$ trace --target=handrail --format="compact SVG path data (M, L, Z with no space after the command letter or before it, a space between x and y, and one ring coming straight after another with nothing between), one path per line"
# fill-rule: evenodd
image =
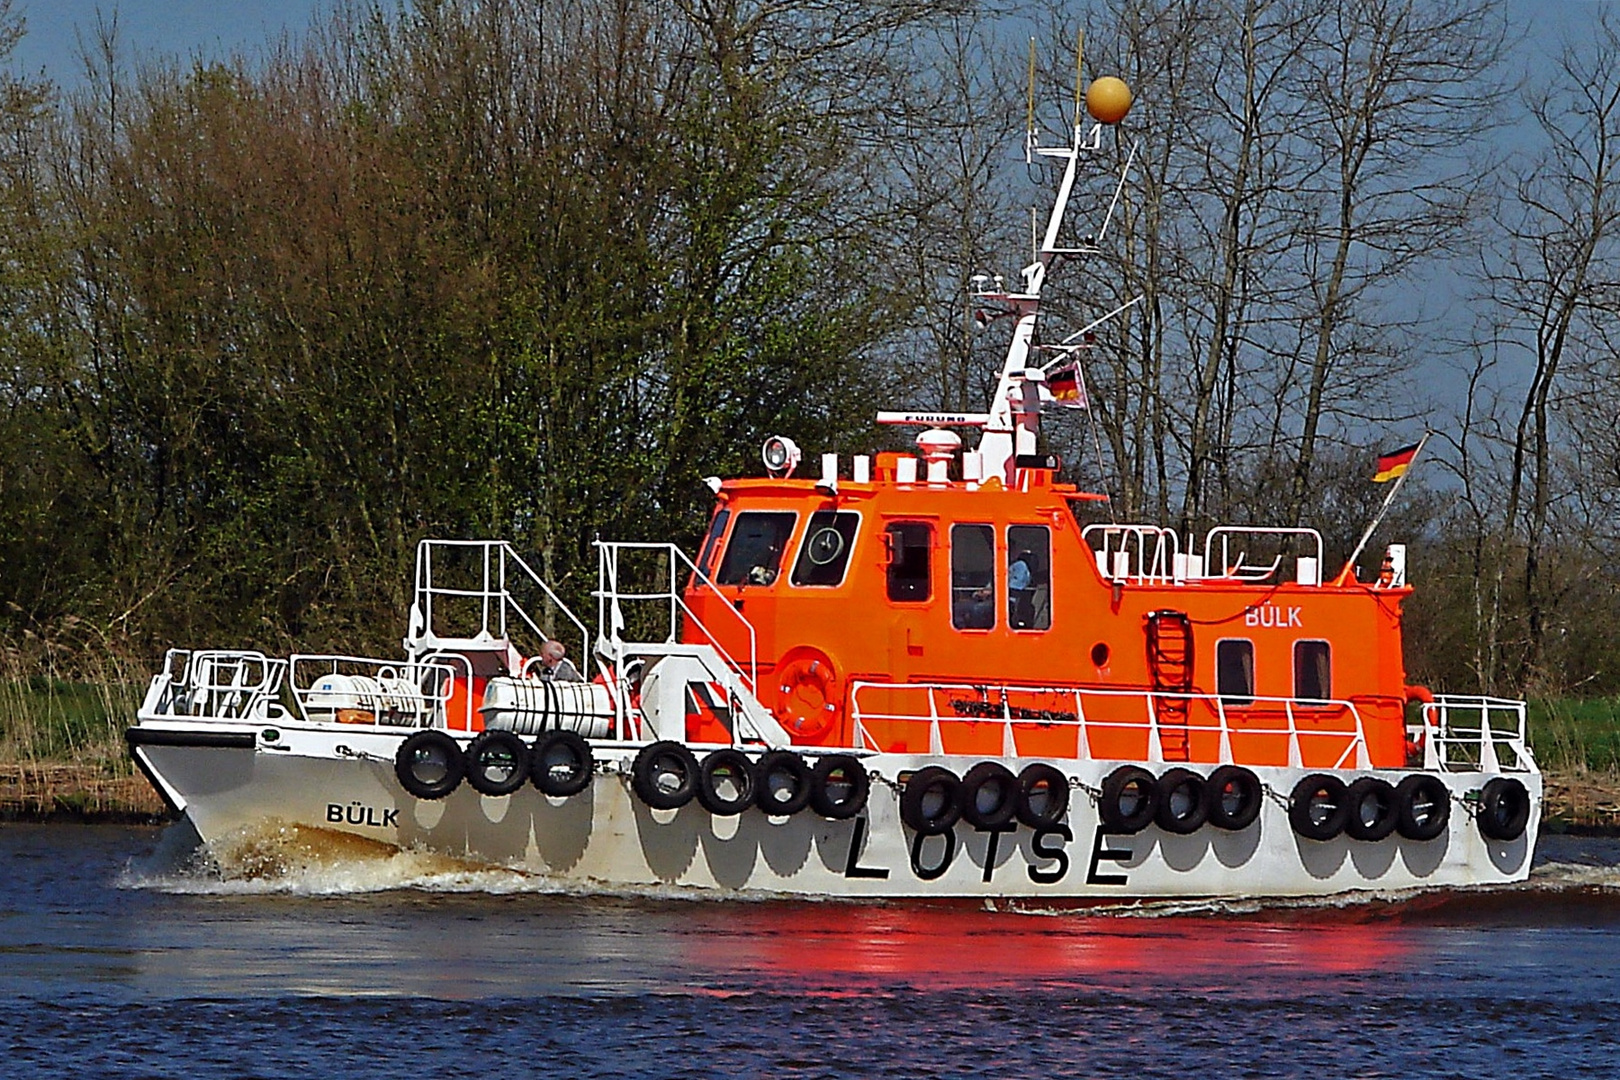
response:
M1175 531L1158 525L1126 523L1095 523L1082 528L1082 540L1093 548L1098 557L1098 568L1101 575L1109 579L1131 578L1147 581L1173 581L1180 550L1180 538ZM1136 572L1119 572L1114 557L1121 552L1129 557L1129 543L1134 537L1137 548ZM1114 548L1112 542L1115 536L1120 538L1118 550ZM1093 537L1101 535L1101 547L1096 546ZM1149 558L1150 538L1153 552Z
M940 716L934 700L935 691L964 692L982 696L988 706L993 696L1000 694L1004 745L1015 746L1015 725L1034 723L1055 727L1075 726L1077 758L1090 758L1091 733L1097 729L1146 730L1149 740L1147 761L1164 763L1161 732L1169 725L1179 730L1215 731L1219 736L1218 764L1233 763L1231 738L1234 733L1227 714L1227 700L1218 694L1064 686L994 685L963 683L902 683L859 681L850 686L851 711L857 748L882 750L866 728L866 720L928 721L932 752L942 752L942 726L956 723L985 722L989 716ZM1290 767L1302 767L1301 739L1336 738L1347 743L1333 768L1370 768L1366 729L1360 710L1352 701L1339 699L1307 700L1276 697L1255 697L1244 702L1245 711L1257 706L1279 707L1287 726L1279 730L1244 728L1238 734L1286 735ZM908 713L861 712L859 695L866 690L891 694L923 691L928 694L927 709ZM1012 694L1052 696L1073 701L1073 717L1047 716L1037 719L1013 716L1007 697ZM1085 699L1142 699L1146 720L1103 720L1087 717ZM1165 701L1211 705L1217 724L1166 725L1158 717L1158 705ZM1331 709L1346 711L1354 720L1354 728L1319 731L1301 729L1296 709L1316 711Z
M599 587L595 594L599 604L599 626L611 629L607 639L615 645L623 645L618 636L623 627L623 617L618 605L621 601L669 600L669 641L674 641L678 633L678 617L683 616L697 628L730 668L744 678L746 687L751 694L757 686L757 633L752 625L730 598L718 591L714 584L677 545L667 542L626 542L597 540L597 544L602 553L599 569ZM678 564L684 566L701 586L709 591L738 622L747 635L748 649L746 675L739 660L723 647L714 633L692 610L685 600L679 579ZM628 550L656 551L668 556L668 584L666 590L646 593L623 592L619 584L619 553Z
M1447 770L1457 767L1489 773L1514 772L1540 772L1528 742L1527 708L1524 701L1480 695L1436 695L1433 701L1422 704L1425 768ZM1457 723L1454 714L1462 714L1457 720L1473 714L1478 718L1473 726ZM1508 727L1499 727L1492 722L1493 717L1506 717ZM1509 763L1502 762L1504 748L1512 758Z
M588 654L589 634L584 624L548 584L507 541L422 539L418 545L412 624L408 640L419 640L424 633L430 638L440 637L434 630L433 611L435 597L467 597L481 600L480 632L485 635L494 634L503 640L508 639L508 618L512 613L534 634L545 640L555 635L541 627L512 595L509 585L509 564L514 565L544 594L547 599L579 632L582 658ZM481 549L481 582L480 587L470 588L435 584L433 569L433 551L450 548ZM420 613L421 625L417 626L415 613ZM499 600L499 606L492 609L492 602ZM492 564L492 554L499 555Z
M310 695L331 691L317 691L312 683L325 674L345 674L339 670L341 666L374 668L370 677L378 681L377 693L382 699L410 701L412 707L408 711L423 715L435 707L444 711L452 694L449 682L457 674L451 664L430 660L400 660L337 654L293 654L288 658L289 688L303 720L313 722L308 709ZM306 685L300 682L301 669L307 670L313 664L319 669L310 675ZM436 676L433 690L424 689L423 682L429 676ZM398 680L384 684L383 680Z
M1323 542L1319 531L1313 528L1297 527L1241 526L1219 525L1210 529L1205 538L1204 547L1204 576L1209 577L1225 577L1240 580L1264 581L1279 569L1283 555L1277 555L1267 567L1247 564L1247 551L1240 552L1236 565L1230 560L1230 539L1237 536L1302 536L1314 539L1316 550L1316 567L1322 566ZM1219 572L1212 570L1209 563L1217 537L1221 541Z

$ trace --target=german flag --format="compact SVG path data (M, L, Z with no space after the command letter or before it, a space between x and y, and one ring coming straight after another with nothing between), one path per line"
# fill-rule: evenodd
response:
M1053 372L1047 379L1048 389L1056 403L1063 407L1076 408L1085 408L1087 404L1080 385L1077 367L1071 364Z
M1380 483L1396 479L1405 473L1419 450L1421 443L1415 443L1400 449L1380 455L1377 461L1377 470L1373 481Z

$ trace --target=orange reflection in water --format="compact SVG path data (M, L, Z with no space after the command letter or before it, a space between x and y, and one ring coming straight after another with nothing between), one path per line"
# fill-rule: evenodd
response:
M827 989L893 985L994 987L1107 982L1112 977L1171 977L1181 984L1223 984L1261 973L1303 972L1342 975L1410 969L1424 951L1418 934L1396 922L1340 912L1316 912L1308 917L1243 918L1171 915L1147 918L1077 913L1034 915L935 906L767 905L729 910L727 917L686 938L686 961L699 969L765 978L788 985Z

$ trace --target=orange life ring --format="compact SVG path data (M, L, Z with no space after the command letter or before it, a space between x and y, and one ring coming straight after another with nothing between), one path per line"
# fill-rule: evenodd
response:
M841 687L832 663L826 655L815 649L795 649L785 656L776 673L777 696L774 714L796 743L812 743L827 737L843 715Z

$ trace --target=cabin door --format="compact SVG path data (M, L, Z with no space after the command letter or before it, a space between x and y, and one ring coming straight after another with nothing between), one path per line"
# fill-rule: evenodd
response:
M1155 712L1163 755L1166 761L1190 761L1188 730L1189 702L1187 696L1193 687L1193 646L1191 621L1186 613L1173 610L1158 610L1148 614L1146 621L1146 642L1148 663L1154 692Z

